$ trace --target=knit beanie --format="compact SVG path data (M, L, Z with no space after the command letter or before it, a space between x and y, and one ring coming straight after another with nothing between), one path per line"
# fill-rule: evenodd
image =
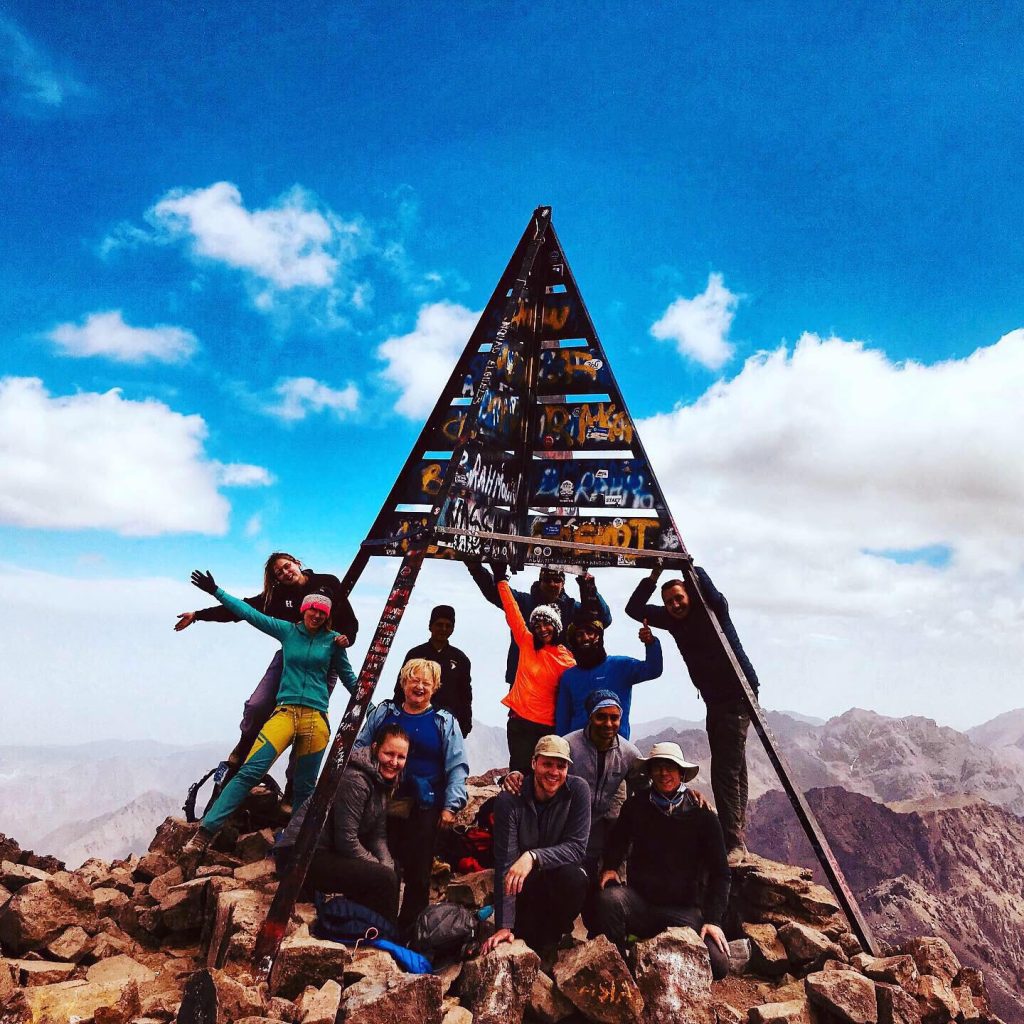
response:
M434 607L430 613L429 622L432 624L437 618L448 618L454 625L455 619L455 611L453 607L449 605L442 604Z
M306 595L303 599L300 609L300 614L305 612L308 609L314 609L322 611L325 615L330 616L332 608L332 604L331 600L327 595L318 592Z
M529 618L529 624L532 629L535 620L541 618L546 618L554 625L556 633L561 633L562 627L561 615L557 607L550 605L539 605L531 611Z

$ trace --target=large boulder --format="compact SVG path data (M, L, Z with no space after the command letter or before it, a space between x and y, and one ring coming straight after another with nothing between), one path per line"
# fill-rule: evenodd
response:
M910 994L900 987L886 982L876 982L876 994L879 1020L879 1024L921 1024L921 1012L916 999Z
M527 1005L530 1015L544 1024L557 1024L575 1012L575 1006L559 992L551 978L542 971L538 971L528 998Z
M257 935L269 909L271 896L244 889L219 892L214 899L207 902L207 919L203 931L203 944L206 950L206 963L209 968L220 967L232 962L247 963L251 960Z
M715 1014L711 992L712 977L709 954L705 943L693 929L673 927L646 941L637 942L634 949L634 973L636 984L643 999L643 1024L677 1024L680 1020L692 1024L715 1024Z
M617 948L603 935L591 941L561 953L554 967L555 981L559 989L589 1020L602 1024L638 1024L644 1009L644 1000Z
M82 980L29 988L21 988L0 1008L0 1024L33 1024L37 1022L66 1022L93 1018L97 1009L115 1005L122 994L122 985L118 983L92 983Z
M342 989L340 984L333 980L328 980L319 989L313 988L308 989L298 1003L301 1024L335 1024L341 1004L342 996Z
M55 939L70 927L77 925L90 934L95 933L98 923L92 891L81 878L71 873L59 872L46 879L24 885L0 910L0 942L9 952L21 953L40 948Z
M443 1004L440 979L433 975L397 975L382 981L365 979L344 990L341 1005L343 1018L346 1024L394 1024L398 1022L413 1022L417 1024L441 1024L443 1017Z
M751 967L756 973L770 977L785 974L789 967L789 961L786 948L778 937L777 929L772 924L760 924L743 922L742 927L743 934L751 943Z
M498 946L488 954L466 962L461 973L459 989L462 1003L474 1014L474 1024L517 1024L521 1021L539 969L539 958L523 941L516 940Z
M918 1002L924 1024L944 1024L958 1016L962 1012L951 985L944 977L928 974L921 977L918 990Z
M834 970L811 973L805 980L806 991L812 1003L849 1024L877 1024L878 1013L874 982L852 970Z
M795 922L789 922L778 929L778 936L785 948L789 959L792 964L806 967L820 964L826 959L845 961L846 957L839 945L831 940L821 931L811 926Z
M901 945L900 952L912 956L921 975L936 976L951 985L961 970L961 964L946 941L938 937L915 937Z
M307 935L295 935L284 938L270 976L270 989L272 993L293 1000L309 986L319 989L328 981L335 981L342 985L351 959L350 951L346 946L334 942L317 939Z

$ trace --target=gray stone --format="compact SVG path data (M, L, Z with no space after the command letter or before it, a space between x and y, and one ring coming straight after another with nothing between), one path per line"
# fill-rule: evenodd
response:
M878 1013L874 982L852 970L811 973L805 980L806 991L813 1004L851 1024L877 1024Z
M273 994L294 1000L308 985L319 989L329 980L343 983L351 958L349 949L342 944L318 939L308 936L293 935L284 938L270 976L270 989Z
M461 1002L474 1014L474 1024L520 1024L539 968L539 958L523 941L516 940L498 946L488 954L464 963L460 981Z
M559 989L587 1018L600 1024L638 1024L644 1009L644 999L629 972L618 950L603 934L583 946L564 951L560 954L554 968L555 981Z
M441 1024L443 1017L441 981L434 975L420 975L412 976L402 974L380 981L365 979L344 990L341 1007L344 1021L348 1024L395 1024L400 1021L415 1024Z
M921 1011L915 998L898 986L884 982L876 982L876 992L879 1020L879 1024L921 1024Z
M575 1006L559 992L551 978L542 971L538 971L527 1001L527 1007L531 1015L544 1024L557 1024L575 1012Z
M648 940L637 942L634 949L634 972L636 983L643 1000L642 1024L676 1024L680 1020L690 1024L716 1024L711 991L712 978L709 953L704 942L693 929L672 927Z
M921 975L936 976L951 985L961 970L961 964L946 941L937 937L918 937L909 940L902 945L900 952L912 956Z
M831 940L821 931L808 925L791 921L778 929L778 936L785 947L789 960L795 965L805 965L819 963L828 957L843 961L847 958L839 945Z

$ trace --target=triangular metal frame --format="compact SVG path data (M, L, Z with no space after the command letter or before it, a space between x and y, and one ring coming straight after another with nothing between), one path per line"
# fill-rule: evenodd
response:
M756 730L861 946L874 953L875 943L839 866L774 737L717 618L704 599L693 566L629 413L551 222L551 207L537 208L463 352L342 583L348 594L373 554L403 559L316 788L295 848L294 868L281 882L256 944L254 959L262 974L269 974L342 773L424 560L431 558L543 565L658 567L672 565L686 575L701 600L735 672Z

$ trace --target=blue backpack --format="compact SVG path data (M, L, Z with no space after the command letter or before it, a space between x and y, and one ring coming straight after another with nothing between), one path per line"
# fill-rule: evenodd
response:
M378 938L390 941L398 941L397 928L392 921L359 903L342 895L335 895L328 898L317 890L315 897L317 916L312 932L317 938L344 943L370 941Z

